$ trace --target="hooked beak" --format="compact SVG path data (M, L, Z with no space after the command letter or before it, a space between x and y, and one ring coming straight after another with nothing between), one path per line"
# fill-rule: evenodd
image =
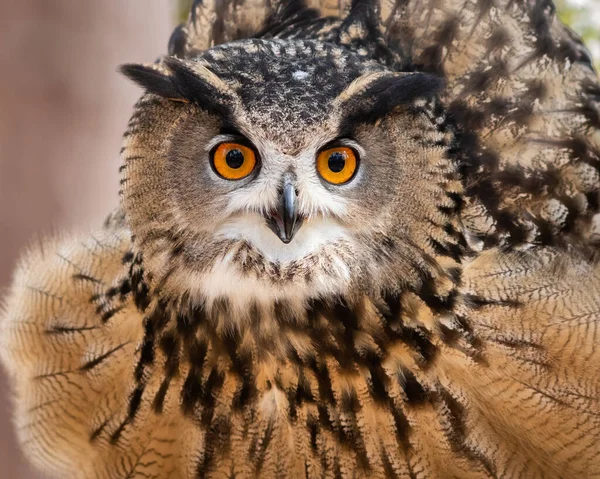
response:
M286 180L280 195L280 200L277 210L271 213L270 217L267 218L267 224L272 231L277 235L282 242L286 244L290 243L301 225L303 220L298 214L297 207L297 197L294 185L291 181Z

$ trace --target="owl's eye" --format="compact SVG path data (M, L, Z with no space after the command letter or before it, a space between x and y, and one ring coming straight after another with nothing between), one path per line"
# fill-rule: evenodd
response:
M218 145L212 154L212 161L215 171L222 177L229 180L240 180L248 176L254 169L256 165L256 154L251 148L237 143L230 143L226 142Z
M353 149L348 147L335 147L320 152L317 159L317 169L322 178L326 181L333 184L340 185L346 183L352 179L357 169L358 163L357 155Z

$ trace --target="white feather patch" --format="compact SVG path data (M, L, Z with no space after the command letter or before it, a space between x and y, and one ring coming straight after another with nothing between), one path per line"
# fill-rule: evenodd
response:
M345 228L340 225L335 220L318 217L305 221L289 244L284 244L267 226L264 218L255 214L246 214L231 220L215 232L216 237L221 236L225 238L237 240L241 239L248 242L268 260L284 264L299 260L311 254L316 252L325 245L343 241L348 241L350 237Z
M350 270L343 260L333 261L333 266L326 270L317 266L311 273L311 278L309 282L302 278L275 284L268 277L260 278L255 275L241 272L238 265L233 262L235 250L213 265L209 272L190 277L189 272L186 278L186 283L194 286L192 292L206 299L209 304L220 298L227 297L233 308L242 311L254 302L270 305L275 301L285 299L300 304L312 298L339 294L347 288L350 282ZM343 227L332 220L324 219L315 219L308 221L302 226L293 241L286 245L267 227L263 218L257 215L248 214L231 221L217 230L217 236L232 239L243 239L249 243L269 261L279 263L282 268L294 261L299 261L329 244L349 241L350 237Z

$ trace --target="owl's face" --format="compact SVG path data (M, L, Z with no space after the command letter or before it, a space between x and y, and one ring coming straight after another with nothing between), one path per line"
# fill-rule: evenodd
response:
M363 288L384 288L392 282L418 282L431 264L437 245L446 243L444 207L452 207L453 168L445 155L449 135L440 130L430 97L440 85L438 80L425 74L402 74L387 72L383 66L337 46L312 42L250 40L213 48L192 62L169 58L159 67L128 66L125 72L155 95L143 98L128 132L125 151L124 204L136 241L157 276L178 287L186 283L192 294L214 300L224 297L275 299L293 296L301 300Z

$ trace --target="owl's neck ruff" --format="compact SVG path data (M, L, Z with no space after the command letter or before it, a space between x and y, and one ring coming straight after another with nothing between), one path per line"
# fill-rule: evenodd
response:
M477 361L478 347L467 320L460 313L465 301L456 290L461 279L458 270L454 269L439 283L431 277L419 285L408 286L403 290L377 290L367 287L329 295L327 300L314 297L302 302L282 299L267 303L249 302L245 310L234 309L230 298L224 296L210 304L201 298L192 298L188 292L178 296L161 294L159 278L146 271L142 254L130 254L127 259L130 263L129 280L136 305L144 316L145 337L138 356L136 372L138 387L132 396L130 417L136 413L135 398L143 395L151 377L162 377L161 387L153 392L155 411L161 412L166 395L178 376L183 382L180 390L182 411L191 416L202 410L203 417L214 413L213 397L222 388L225 374L235 373L240 378L234 401L240 409L257 407L267 393L286 392L286 380L299 384L294 396L287 399L292 414L296 404L313 399L306 374L312 375L323 386L323 394L331 394L329 367L333 366L349 374L368 371L370 395L377 401L389 401L387 394L388 373L387 352L395 348L405 349L411 366L397 365L404 376L404 390L408 401L420 402L428 395L428 386L419 380L419 369L429 367L442 345L456 347Z

